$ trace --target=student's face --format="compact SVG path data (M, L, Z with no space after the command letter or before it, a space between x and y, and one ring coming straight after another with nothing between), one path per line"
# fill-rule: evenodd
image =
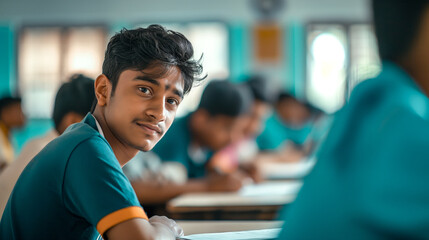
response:
M20 103L14 103L4 109L1 118L2 116L3 121L8 127L13 128L17 128L22 127L25 125L26 119L24 114Z
M206 145L212 150L215 151L219 150L236 141L242 136L242 127L244 123L244 117L232 117L221 115L216 116L212 116L208 117L207 121L205 121L205 132L204 136Z
M116 88L108 103L106 104L104 113L106 121L110 130L115 137L125 145L144 151L150 151L165 133L171 125L173 121L178 107L182 100L183 96L184 81L178 67L171 67L167 73L158 78L149 77L161 70L158 68L153 68L145 69L144 72L133 70L126 70L120 74Z
M289 127L298 128L303 126L310 117L310 113L306 107L302 104L295 100L287 99L286 99L282 101L277 105L276 110L279 115L285 123L289 125Z
M247 116L246 121L247 119L243 132L244 130L244 137L247 138L256 137L261 131L264 125L267 115L269 108L268 104L265 103L260 101L255 101L253 104L250 114Z

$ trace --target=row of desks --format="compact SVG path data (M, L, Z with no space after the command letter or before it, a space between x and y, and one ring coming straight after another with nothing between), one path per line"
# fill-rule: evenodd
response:
M233 193L195 193L182 195L168 202L166 207L168 215L173 219L192 220L272 220L277 219L281 208L285 207L294 200L302 184L301 180L296 180L297 176L301 177L309 171L313 165L310 161L305 163L273 165L265 166L265 176L269 179L281 179L281 177L289 180L271 180L258 184L245 186L240 191ZM269 173L274 173L274 177L270 177Z

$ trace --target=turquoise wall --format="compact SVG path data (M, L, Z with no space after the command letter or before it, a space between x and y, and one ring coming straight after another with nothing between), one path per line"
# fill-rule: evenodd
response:
M15 41L16 43L14 28L13 24L4 23L0 23L0 96L20 94L17 89L16 66L16 54ZM15 130L12 133L12 140L16 153L20 153L19 152L26 141L36 136L39 136L47 132L53 125L50 119L28 119L26 126L24 128Z
M0 23L0 96L10 95L11 93L15 91L15 81L12 81L12 79L15 79L15 51L14 42L15 44L13 28L10 24L4 23Z
M233 23L228 26L229 30L229 54L230 76L231 80L235 82L240 82L244 80L244 77L251 73L251 63L250 61L252 56L251 49L251 42L249 30L249 25L241 23Z
M286 47L288 50L288 67L289 65L288 78L287 76L288 81L285 82L285 89L287 89L295 96L300 99L303 99L305 96L305 89L306 67L306 39L305 41L306 35L305 26L300 23L294 22L289 24L286 38L288 43Z

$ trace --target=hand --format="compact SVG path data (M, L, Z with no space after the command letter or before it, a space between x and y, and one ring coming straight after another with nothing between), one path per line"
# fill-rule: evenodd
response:
M183 230L175 221L164 216L155 216L157 215L150 217L149 222L152 224L162 224L169 228L174 234L176 238L184 236L184 232Z
M242 164L241 167L242 169L247 175L248 176L252 178L253 182L257 183L262 182L263 179L261 171L258 166L256 162L249 162L251 163Z
M233 191L238 191L243 185L243 180L241 176L234 174L221 174L213 173L211 174L210 174L207 180L207 187L208 191L226 192Z

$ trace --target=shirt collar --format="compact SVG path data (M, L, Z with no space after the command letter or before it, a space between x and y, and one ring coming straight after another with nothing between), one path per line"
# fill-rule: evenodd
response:
M99 123L95 117L91 114L91 115L94 119L98 130L100 134L104 139L105 137L103 131Z

